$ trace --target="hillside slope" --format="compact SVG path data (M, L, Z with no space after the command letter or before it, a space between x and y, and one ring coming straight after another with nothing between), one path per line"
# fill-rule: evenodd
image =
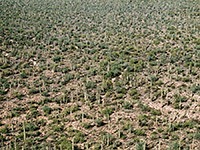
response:
M143 149L182 150L200 150L200 144L200 9L200 2L196 0L106 0L22 0L0 0L0 102L0 146L9 149L60 149L64 150L79 149L88 149L101 150L108 149L139 150Z

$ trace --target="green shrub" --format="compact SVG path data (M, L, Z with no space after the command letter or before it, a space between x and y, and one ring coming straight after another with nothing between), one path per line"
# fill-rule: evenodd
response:
M47 114L51 114L52 110L51 108L45 105L43 108L44 113Z
M33 88L32 87L29 91L30 96L31 95L39 93L39 89Z
M79 106L77 105L73 106L69 108L66 108L63 113L66 115L69 115L71 111L71 113L73 113L79 110Z
M196 132L194 136L195 139L200 141L200 132Z
M150 78L151 82L156 82L158 79L159 78L153 75L151 75Z
M94 126L90 123L92 122L85 122L84 124L83 122L83 127L86 129L92 128Z
M85 85L87 89L94 89L96 87L96 83L92 81L87 81L89 82L85 84L87 85Z
M13 73L13 71L9 69L7 69L3 71L2 76L6 77L12 75Z
M144 142L139 142L136 147L136 150L144 150L145 144Z
M62 69L62 73L67 73L71 70L66 66L63 68Z
M130 102L126 101L125 101L123 106L125 110L126 109L130 109L134 107L133 106Z
M148 112L152 109L150 107L143 104L139 101L139 107L143 110L141 111Z
M153 133L150 137L151 140L155 140L159 138L159 135L157 133Z
M146 136L145 131L141 129L137 129L133 131L135 135L140 136Z
M0 95L4 95L7 94L8 91L4 90L0 90Z
M63 137L59 140L60 146L63 150L72 150L72 142L68 140L64 137Z
M54 58L53 56L53 61L56 62L60 62L61 58L60 56L55 56Z
M70 80L74 79L74 74L68 73L68 74L64 76L64 81L61 82L63 86L64 85L67 84Z
M85 134L81 132L79 132L75 134L74 139L74 143L83 143L85 140Z
M26 73L24 72L23 71L20 75L20 77L24 79L28 77Z
M112 89L113 87L112 81L111 80L107 80L103 82L102 86L102 90L105 92Z
M129 93L130 96L133 96L138 94L138 91L135 89L131 89Z
M152 109L151 109L150 113L154 115L160 115L158 116L162 115L161 111L160 110Z
M96 121L95 119L96 126L99 127L104 125L105 124L102 119L97 119Z
M7 124L6 126L0 129L0 132L4 134L7 134L9 131Z
M129 122L126 122L122 127L123 132L125 130L129 130L127 131L133 132L133 124Z
M56 132L62 132L64 128L64 126L60 125L54 125L53 127L53 131Z
M103 109L101 113L104 115L109 116L113 113L113 108L109 107L108 107L104 109Z
M176 141L172 143L171 142L169 150L179 150L179 145L177 141Z
M193 93L198 93L200 96L200 85L198 84L199 85L193 84L190 88L190 89L192 92Z
M117 86L115 90L116 90L116 92L120 94L121 93L122 94L126 94L127 90L123 87L121 86Z
M145 115L139 115L141 116L137 116L139 117L137 118L139 126L142 126L140 127L144 126L148 126L148 123L149 117Z
M36 127L34 123L30 122L31 123L27 123L25 126L26 131L35 131L39 128L37 127Z

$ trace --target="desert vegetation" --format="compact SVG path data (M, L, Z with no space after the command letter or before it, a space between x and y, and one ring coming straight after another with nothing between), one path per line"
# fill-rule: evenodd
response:
M55 149L64 150L77 150L81 149L102 150L122 149L133 150L200 150L200 144L200 9L200 2L196 0L40 0L0 0L0 137L0 149L5 150Z

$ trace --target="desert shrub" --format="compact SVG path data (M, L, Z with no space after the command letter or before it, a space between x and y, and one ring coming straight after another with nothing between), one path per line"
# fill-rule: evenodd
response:
M141 129L137 129L133 131L135 135L140 136L146 136L145 131Z
M13 74L13 71L10 69L5 69L7 70L3 70L2 75L2 76L7 77Z
M137 93L139 92L135 89L131 89L129 93L131 97L132 96L139 94Z
M149 117L145 115L139 115L141 116L137 116L139 117L137 118L139 126L142 126L140 127L144 126L148 126L148 123Z
M194 137L195 139L200 141L200 132L196 132L194 135Z
M150 81L154 83L154 81L155 83L158 79L159 78L153 75L150 76Z
M9 132L8 126L7 125L2 128L0 130L1 133L6 134Z
M160 110L152 109L151 109L150 113L154 115L162 115L162 114Z
M60 143L60 147L65 150L72 150L72 142L67 139L66 137L61 137L63 138L60 138L58 143Z
M187 102L187 100L186 96L183 96L176 94L174 95L175 101L176 102Z
M132 124L129 122L125 122L125 123L122 127L123 132L124 131L127 130L131 132L133 132L133 124Z
M96 93L90 93L88 96L88 98L90 102L94 102L97 98L95 94Z
M121 86L117 86L115 90L116 90L116 92L120 94L120 93L125 94L126 94L127 90L123 87Z
M74 139L74 143L83 143L85 140L85 134L81 132L79 132L75 134Z
M113 87L112 81L111 80L107 80L103 82L102 86L102 90L105 92L112 89Z
M106 75L107 77L111 77L112 78L120 75L121 73L121 67L120 63L116 62L116 63L111 64L110 69L107 73Z
M71 113L73 113L79 110L80 110L78 105L76 105L65 109L63 112L63 114L68 115Z
M179 145L177 141L176 141L172 143L171 142L169 149L170 150L179 150Z
M52 110L51 108L46 105L43 107L43 110L46 115L47 114L51 114Z
M105 124L102 119L98 119L94 121L96 122L95 123L97 127L103 126Z
M29 91L30 96L31 95L39 93L39 89L33 88L32 87Z
M191 92L194 93L198 93L200 96L200 85L193 84L190 88Z
M64 126L60 125L54 125L53 127L53 131L56 132L62 132L64 128Z
M104 115L109 116L113 113L113 108L109 107L105 108L104 108L101 113Z
M61 59L61 57L59 56L55 56L55 58L54 56L52 60L55 62L59 62Z
M64 81L61 82L63 86L64 85L67 84L70 80L74 79L74 74L69 73L64 76Z
M126 101L125 101L123 106L125 109L129 109L133 108L133 106L130 102Z
M151 134L150 138L151 140L155 140L159 138L159 135L156 133L152 133L154 134Z
M148 112L152 109L150 107L143 104L139 101L139 107L143 110L141 111Z
M92 81L87 81L89 82L85 84L87 85L85 85L87 89L94 89L96 87L96 83Z
M27 73L23 72L20 74L20 77L24 79L28 77Z
M86 129L92 128L93 126L91 122L85 122L84 124L83 122L83 127Z
M36 126L35 125L35 124L31 122L29 124L28 122L25 126L25 130L28 131L37 131L35 130L40 129Z
M140 141L140 142L137 143L136 150L144 150L145 144L145 143Z
M60 70L62 70L62 73L67 73L71 70L66 66Z
M53 101L49 98L45 98L43 99L38 103L42 105L43 105L48 103Z

